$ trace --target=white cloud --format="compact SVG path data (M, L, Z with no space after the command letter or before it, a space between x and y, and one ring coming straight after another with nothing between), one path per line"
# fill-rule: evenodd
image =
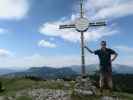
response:
M130 54L126 56L120 55L120 53L118 57L115 62L115 63L119 64L128 65L133 67L133 60L132 62L133 56Z
M42 41L39 41L38 45L41 47L56 48L57 46L57 45L48 41L44 40L40 40Z
M29 2L29 0L0 0L0 19L18 19L16 20L24 18L27 14L29 10L29 5L30 7Z
M91 17L93 20L94 18L99 19L106 19L104 18L113 19L123 17L133 14L133 11L129 9L133 9L133 1L131 0L96 0L98 1L91 0L87 0L85 4L85 7L87 11L86 11L90 18Z
M47 66L56 67L56 68L61 67L75 65L81 65L81 60L80 55L62 55L54 56L56 55L51 56L36 54L34 54L30 56L20 57L11 57L0 59L1 60L0 63L0 68L4 67L3 66L7 68L17 69L21 69L33 67ZM132 67L133 63L132 61L133 57L130 57L120 58L119 55L115 62L112 62L118 64L131 65ZM90 54L88 53L87 53L85 61L86 61L86 65L91 64L98 64L99 62L98 57Z
M133 61L132 60L133 58L129 58L125 59L118 64L130 65L128 66L133 66Z
M0 58L1 58L5 57L3 58L7 57L12 56L12 53L9 51L5 49L0 49Z
M119 46L114 46L114 47L117 51L119 55L118 56L116 63L120 64L129 65L133 66L133 60L132 62L133 56L132 55L133 51L133 47L131 47L124 45L117 45Z
M34 54L34 55L23 57L9 57L5 59L3 58L2 60L1 58L0 67L4 67L3 66L8 68L12 68L12 66L15 70L15 68L19 69L17 68L25 69L23 68L37 67L44 66L59 67L67 66L72 65L80 65L81 63L81 59L79 55L60 55L56 56L58 55L54 56L56 55L50 56L42 55L38 54ZM86 64L90 64L97 63L97 57L92 55L88 55L86 58Z
M59 29L59 25L67 24L72 23L74 23L73 19L77 17L74 17L72 16L69 22L69 20L61 21L63 20L58 21L45 23L41 26L39 30L41 34L43 34L47 36L55 37L59 37L66 40L73 42L81 41L80 40L80 34L78 31L77 33L75 29ZM102 27L95 29L89 29L85 34L85 39L88 41L94 41L101 38L101 37L106 36L112 35L116 33L118 33L118 31L114 29L111 28L115 27L113 25L109 27Z
M101 20L106 19L110 20L118 18L127 16L133 14L133 11L128 9L133 9L133 1L129 0L110 0L96 0L98 1L90 0L86 0L85 3L85 15L90 21L95 19L96 20ZM62 19L57 21L44 23L41 27L39 31L43 34L48 36L55 37L59 37L66 40L73 42L81 41L80 40L80 34L73 29L69 29L61 30L59 29L59 25L67 24L72 23L74 23L74 21L79 15L79 10L77 14L77 12L72 14L70 19L66 18L63 17ZM94 41L99 39L105 36L109 36L119 32L116 25L108 25L108 26L100 28L94 29L89 29L88 32L85 33L85 36L86 40L90 41ZM78 7L80 6L75 6Z
M2 35L8 32L9 31L3 28L0 28L0 35Z
M56 55L50 56L46 55L34 54L30 56L20 57L15 57L15 56L4 58L3 56L0 62L0 68L4 66L4 67L17 69L21 69L33 67L47 66L56 67L70 66L73 65L81 65L81 60L80 55L72 55L68 54L64 55ZM99 62L98 57L94 55L87 53L86 52L85 62L86 60L86 65L91 64L98 64ZM133 60L133 57L128 57L120 58L119 55L115 62L112 63L114 63L128 65L133 65L132 58Z
M133 47L123 46L125 45L118 45L120 46L116 46L114 47L120 51L122 51L128 53L133 53Z

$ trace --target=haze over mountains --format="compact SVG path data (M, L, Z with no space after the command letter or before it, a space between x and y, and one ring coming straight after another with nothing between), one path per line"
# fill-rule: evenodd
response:
M0 75L9 76L13 76L11 77L18 76L35 76L45 78L59 78L72 76L79 75L81 70L81 66L79 65L75 65L71 66L68 66L60 68L55 68L46 66L40 67L32 67L27 70L23 71L25 70L20 70L4 69L0 69ZM114 64L113 67L113 73L124 74L133 74L133 67L125 65ZM92 64L87 66L86 67L86 71L87 73L92 74L96 71L98 70L98 65L96 64Z
M9 74L9 73L13 73L18 72L23 70L16 70L9 68L0 68L0 75Z
M132 66L124 65L117 64L113 64L112 69L113 67L113 71L114 73L127 74L133 74L133 67ZM87 65L86 68L87 72L91 73L92 72L97 71L95 70L99 70L99 65L95 64L90 64L92 65ZM74 65L76 66L71 66L72 69L77 72L80 73L81 67L82 66L80 66Z

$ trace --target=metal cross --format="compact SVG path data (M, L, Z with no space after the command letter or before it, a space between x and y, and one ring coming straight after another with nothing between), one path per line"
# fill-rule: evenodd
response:
M84 32L86 32L87 31L89 27L93 27L104 26L106 25L106 22L102 21L94 22L89 22L87 18L84 17L83 4L83 0L80 0L80 17L77 19L75 24L64 25L60 25L59 28L60 29L64 29L75 28L76 30L77 31L81 33L81 73L82 77L86 76L85 61L84 46Z

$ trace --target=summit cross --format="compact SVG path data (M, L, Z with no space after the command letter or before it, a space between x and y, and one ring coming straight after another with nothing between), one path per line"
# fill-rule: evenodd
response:
M84 32L85 32L91 27L106 26L106 22L105 21L101 21L89 22L89 20L85 17L84 17L83 2L85 0L80 0L80 14L79 18L77 18L74 24L62 25L59 26L59 29L68 29L73 28L77 31L81 33L81 75L82 77L86 76L85 61L84 45Z

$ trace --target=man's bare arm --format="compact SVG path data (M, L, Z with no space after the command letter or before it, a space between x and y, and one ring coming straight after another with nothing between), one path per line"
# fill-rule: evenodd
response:
M94 53L95 52L89 49L89 48L85 46L84 48L86 48L90 53Z
M113 55L113 56L111 60L112 62L117 58L118 54L116 53L114 54Z

